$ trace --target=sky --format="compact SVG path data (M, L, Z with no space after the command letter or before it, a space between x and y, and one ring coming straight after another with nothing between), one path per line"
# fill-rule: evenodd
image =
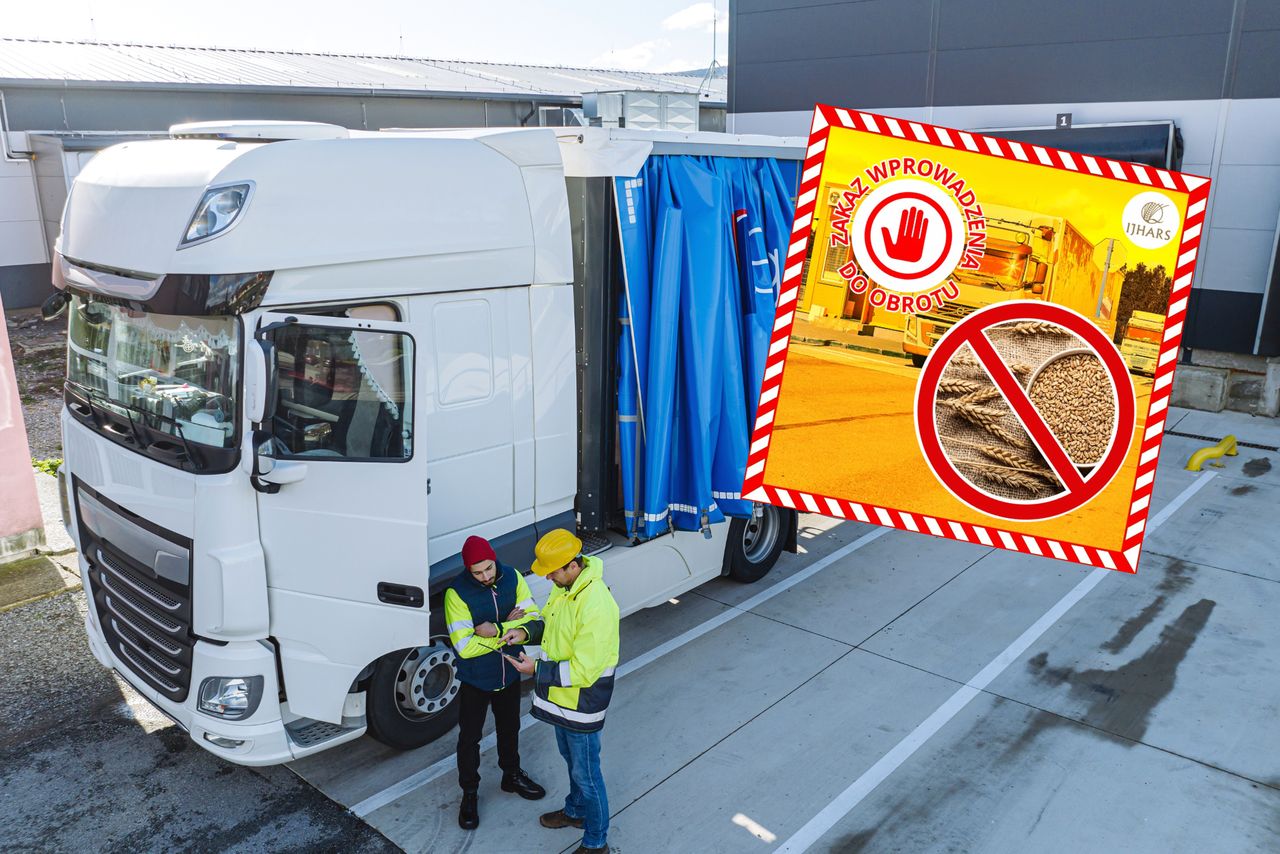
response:
M170 0L46 0L36 3L5 3L0 35L17 38L250 48L337 53L359 53L544 65L578 66L660 72L707 68L713 57L713 19L717 20L714 56L721 65L727 63L728 0L595 0L489 0L466 2L431 0L361 0L355 3L332 0L224 0L214 4L175 3Z

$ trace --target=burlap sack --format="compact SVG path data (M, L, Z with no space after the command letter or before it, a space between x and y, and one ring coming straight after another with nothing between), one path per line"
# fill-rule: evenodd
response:
M1049 498L1064 491L1061 483L1033 445L1023 425L1000 395L985 400L995 385L966 343L944 369L934 407L942 448L959 471L974 487L999 498L1028 501ZM1072 333L1050 324L1039 325L1034 331L1020 332L1017 321L991 327L987 332L989 341L1025 388L1038 369L1063 351L1085 348L1084 342ZM1108 394L1096 417L1115 421L1114 407Z

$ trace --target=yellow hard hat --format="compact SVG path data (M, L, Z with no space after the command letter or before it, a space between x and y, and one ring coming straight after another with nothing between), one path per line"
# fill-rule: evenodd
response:
M534 549L537 560L531 565L531 572L544 577L555 571L564 567L582 552L583 545L581 540L567 529L554 529L539 539Z

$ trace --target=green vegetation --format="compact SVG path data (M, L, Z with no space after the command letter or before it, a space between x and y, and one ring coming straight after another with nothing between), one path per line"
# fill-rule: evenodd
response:
M33 467L37 470L56 477L59 469L63 463L63 459L59 458L48 458L41 460L32 460Z
M1116 325L1115 340L1117 344L1123 340L1132 314L1136 310L1166 315L1173 281L1167 274L1163 265L1148 269L1143 263L1138 263L1134 269L1126 271L1116 315Z

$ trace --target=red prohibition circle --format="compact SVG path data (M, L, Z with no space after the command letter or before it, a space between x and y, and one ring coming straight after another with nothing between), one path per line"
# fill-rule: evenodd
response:
M885 197L874 207L868 216L864 228L863 241L871 261L880 268L903 280L912 280L922 278L935 272L941 265L950 251L953 238L952 226L946 214L937 201L921 193L913 191L905 191ZM882 261L876 252L872 240L872 230L879 214L886 205L905 199L916 200L926 203L939 215L945 229L945 242L943 250L931 266L915 273L900 273Z
M928 464L940 481L959 499L976 510L999 518L1023 521L1041 521L1073 511L1094 499L1115 478L1128 454L1136 421L1136 402L1126 364L1110 340L1095 324L1076 312L1054 304L1035 301L1010 301L979 310L951 328L936 344L920 375L915 402L917 439ZM1033 502L1019 502L990 495L971 484L959 472L941 446L935 414L935 398L944 369L964 344L970 343L988 373L993 371L983 353L996 353L986 336L986 329L1009 321L1039 320L1055 323L1080 337L1095 352L1106 369L1116 395L1116 431L1108 451L1079 484L1052 498ZM1015 412L1024 405L1034 413L1030 398L1003 363L994 369L1007 379L1003 384L992 372L992 377L1007 397L1012 395L1005 388L1010 382L1021 397L1013 401ZM1036 413L1037 424L1052 441L1058 442ZM1038 431L1036 425L1027 422L1028 432Z

